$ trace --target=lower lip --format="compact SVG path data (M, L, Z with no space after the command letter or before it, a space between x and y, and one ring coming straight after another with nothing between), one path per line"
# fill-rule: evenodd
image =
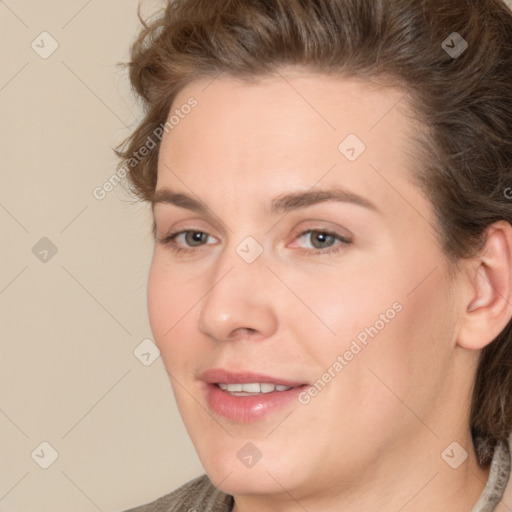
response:
M251 396L236 396L222 390L215 384L206 384L206 398L211 410L224 417L237 422L242 422L246 423L256 421L265 417L288 404L297 398L301 391L306 387L305 385L284 391L277 391Z

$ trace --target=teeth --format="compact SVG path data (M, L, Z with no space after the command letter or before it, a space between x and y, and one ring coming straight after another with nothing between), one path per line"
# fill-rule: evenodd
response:
M262 393L266 393L273 392L275 389L276 388L274 384L268 383L263 383L260 385L261 391Z
M254 383L232 384L218 383L218 385L221 389L230 393L242 393L238 396L246 396L251 394L255 394L268 393L275 391L286 391L292 388L289 386L281 385L277 385L269 383Z
M243 383L241 391L242 391L250 393L257 393L261 392L261 389L260 384L256 383ZM229 389L229 384L228 386L228 391Z

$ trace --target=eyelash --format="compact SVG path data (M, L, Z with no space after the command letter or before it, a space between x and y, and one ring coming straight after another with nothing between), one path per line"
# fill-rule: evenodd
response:
M300 248L302 252L307 255L334 255L340 252L344 246L350 245L353 242L349 239L332 231L324 229L307 229L293 236L298 239L309 233L318 233L333 237L341 243L325 249ZM159 243L168 247L174 252L178 254L185 254L196 253L202 251L204 246L200 246L196 248L185 248L177 246L174 241L179 235L189 233L200 233L209 236L206 232L198 230L183 230L172 233L158 240Z

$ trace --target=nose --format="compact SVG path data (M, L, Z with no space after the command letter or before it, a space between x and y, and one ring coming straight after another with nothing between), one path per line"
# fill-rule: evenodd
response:
M209 288L204 298L201 302L199 318L199 329L217 341L228 341L240 338L257 339L263 339L269 337L276 331L278 324L275 299L280 295L273 289L276 285L275 280L261 257L255 262L249 264L244 261L235 253L224 260L212 274L212 281L208 283Z

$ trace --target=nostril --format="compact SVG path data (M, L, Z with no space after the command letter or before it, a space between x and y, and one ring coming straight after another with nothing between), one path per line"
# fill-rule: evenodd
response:
M236 329L232 332L232 333L230 337L231 340L239 338L247 337L251 337L255 335L258 331L256 329L252 328L245 327L241 327Z

